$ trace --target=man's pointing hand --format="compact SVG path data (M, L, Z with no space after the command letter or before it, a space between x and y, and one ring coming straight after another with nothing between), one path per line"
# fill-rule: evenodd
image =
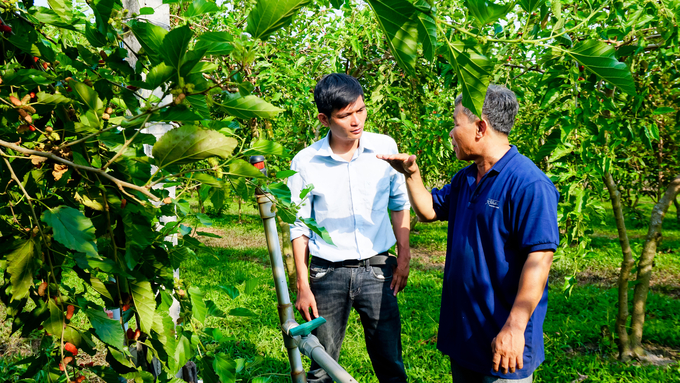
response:
M411 155L403 153L398 154L380 154L376 155L377 158L384 160L390 164L393 168L404 175L409 176L414 173L418 171L418 167L416 163L416 155Z

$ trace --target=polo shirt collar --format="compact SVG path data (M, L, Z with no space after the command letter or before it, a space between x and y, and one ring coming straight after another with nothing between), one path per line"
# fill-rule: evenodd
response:
M519 154L517 149L515 145L511 145L510 150L504 154L502 158L487 172L484 177L495 175L500 173L506 166L515 156ZM475 184L477 175L477 169L476 164L473 163L470 167L470 170L467 175L468 184L471 186Z

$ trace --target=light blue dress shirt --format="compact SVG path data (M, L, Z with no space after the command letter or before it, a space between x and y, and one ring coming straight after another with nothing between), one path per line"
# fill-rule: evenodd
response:
M389 216L388 210L399 211L410 208L404 176L396 171L385 161L376 158L376 154L398 154L396 142L388 136L363 131L358 147L351 161L347 161L332 152L329 143L330 132L326 137L301 151L294 158L290 167L298 173L289 178L288 183L294 202L298 203L300 191L310 184L314 186L298 213L298 218L313 218L329 232L334 245L330 245L304 225L299 219L291 226L291 240L304 235L310 238L309 245L310 254L332 262L354 259L366 259L390 249L396 242Z

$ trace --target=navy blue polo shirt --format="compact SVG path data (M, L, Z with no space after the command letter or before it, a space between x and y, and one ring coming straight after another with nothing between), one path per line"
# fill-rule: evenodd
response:
M547 309L548 289L546 284L541 300L530 319L525 332L524 368L513 373L504 374L492 370L491 342L505 324L517 294L521 272L529 253L544 250L556 250L559 243L557 216L558 192L548 177L530 160L513 147L476 184L477 166L473 164L459 171L448 186L431 191L438 220L449 221L446 261L445 265L438 339L438 349L464 367L486 375L514 379L527 378L544 359L543 324Z

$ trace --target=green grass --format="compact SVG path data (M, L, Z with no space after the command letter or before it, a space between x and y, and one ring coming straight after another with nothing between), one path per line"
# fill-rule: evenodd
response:
M261 245L248 248L218 248L217 257L204 253L183 263L181 273L182 278L208 291L205 299L213 299L224 312L237 307L245 307L257 313L256 317L209 318L205 326L219 328L231 338L210 347L250 362L261 357L261 363L242 372L239 376L246 383L258 376L268 377L270 382L288 382L289 367L278 324L276 297L266 248ZM546 347L546 360L535 374L536 382L570 382L587 376L583 382L680 382L680 365L676 362L664 367L622 363L615 360L616 346L605 332L614 327L617 293L615 288L584 284L575 287L570 298L561 294L561 279L553 278L550 287L550 303L544 328ZM402 320L403 356L410 382L451 382L449 362L436 348L442 278L441 268L420 267L415 261L407 288L399 297ZM644 338L655 351L664 348L677 352L680 347L680 301L657 291L649 295ZM357 315L352 312L339 362L360 382L377 382L365 349L362 329ZM621 262L613 220L609 219L597 229L593 241L593 255L582 261L582 268L595 274L602 273L609 279ZM238 223L234 210L214 219L214 226L223 228L230 236L263 237L259 219L252 207L244 207L243 223ZM676 246L680 233L674 219L674 212L670 212L664 226L665 240L657 257L657 269L675 273L680 267ZM411 240L412 246L423 251L445 252L446 223L418 224ZM219 285L235 285L242 294L235 299L229 298ZM631 230L631 237L641 246L646 230L642 228ZM568 254L556 263L556 275L569 268ZM259 287L249 294L243 294L248 279L258 279ZM309 367L309 360L303 357L305 368Z

